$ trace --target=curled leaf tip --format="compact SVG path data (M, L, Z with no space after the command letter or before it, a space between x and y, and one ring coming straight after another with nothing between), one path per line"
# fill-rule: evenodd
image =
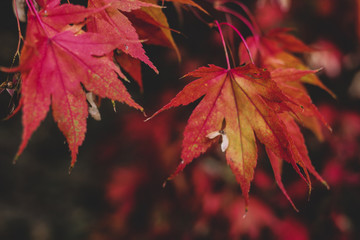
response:
M16 165L14 164L16 164L19 157L19 154L16 154L12 162L12 164Z
M318 73L324 71L325 68L323 67L319 67L321 68L315 69L316 73Z
M114 112L116 112L116 102L113 100L111 100L113 107Z
M72 157L74 158L72 159L68 172L70 176L71 174L76 162L76 158Z
M68 170L68 173L70 176L74 167L74 163L73 165L72 163Z
M330 190L330 186L328 185L326 181L322 181L322 184L328 189L326 190Z
M312 189L310 184L308 194L308 199L306 200L310 201L310 200Z
M130 83L131 82L126 76L122 76L122 79L126 82Z
M299 210L294 206L296 205L292 205L293 209L298 213L299 213Z

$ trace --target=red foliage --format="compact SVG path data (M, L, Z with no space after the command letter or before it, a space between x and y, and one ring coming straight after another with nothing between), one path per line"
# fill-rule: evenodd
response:
M288 200L295 210L310 197L312 187L311 176L328 187L326 180L337 195L352 200L352 191L360 186L359 159L360 114L356 111L344 110L325 105L318 109L311 100L306 84L321 88L335 98L335 94L321 82L318 74L324 66L325 77L337 79L346 66L353 71L359 64L357 55L345 54L336 43L340 39L322 40L307 38L316 43L307 45L293 34L283 23L294 14L295 9L304 7L310 15L315 13L326 22L332 15L342 11L333 0L321 1L307 5L307 1L293 2L286 0L261 0L248 4L234 0L210 0L201 2L204 8L191 0L168 0L171 4L170 10L183 14L180 7L187 10L210 27L217 25L225 51L228 69L220 68L221 61L214 45L215 41L201 39L193 51L205 46L208 56L214 55L214 60L205 59L206 63L215 62L205 67L198 67L200 61L195 58L184 63L197 69L184 76L196 78L145 123L142 113L127 113L112 131L109 137L97 142L97 158L106 178L104 200L111 211L102 213L88 239L171 239L175 236L181 239L299 239L316 238L313 216L299 217L295 211L287 212ZM158 45L173 49L181 60L180 53L186 51L184 45L178 48L172 36L173 28L168 24L176 21L172 15L168 22L163 1L149 0L87 0L86 7L55 0L25 0L28 9L26 33L21 51L21 37L19 41L19 66L0 70L19 74L0 84L0 93L6 89L14 99L20 92L20 100L17 110L22 109L23 136L15 160L22 154L32 135L51 109L54 120L65 137L71 152L71 167L75 165L79 147L84 143L88 114L100 121L99 105L103 98L111 99L115 110L115 101L122 102L142 112L144 108L134 101L123 82L129 77L137 83L142 93L148 91L143 76L159 72L153 63L160 62L157 55L146 55L145 44ZM334 238L351 239L355 233L353 215L346 207L337 207L340 197L332 197L325 206L327 213L322 213L333 227ZM173 107L198 104L191 114L184 131L183 116L165 113L153 118L157 114ZM288 162L302 179L292 178L284 169L283 161ZM175 167L179 154L182 160L175 171L165 182L172 180L165 189L161 188L163 181ZM225 25L232 28L223 35L221 27ZM217 162L214 158L226 161L231 170L221 163ZM267 158L270 164L258 163ZM203 159L188 167L197 158ZM322 204L315 195L315 204ZM360 6L357 1L348 6ZM340 88L339 98L345 98ZM309 156L317 161L313 166ZM189 170L179 175L187 165ZM323 169L320 175L314 168ZM19 11L25 16L25 7ZM219 23L211 18L225 20ZM150 84L162 90L157 83ZM141 63L148 67L142 71ZM347 38L343 31L340 38ZM327 150L319 153L316 148ZM238 34L242 42L233 36ZM242 25L248 27L243 32ZM281 191L276 190L276 182ZM315 24L319 23L309 18Z

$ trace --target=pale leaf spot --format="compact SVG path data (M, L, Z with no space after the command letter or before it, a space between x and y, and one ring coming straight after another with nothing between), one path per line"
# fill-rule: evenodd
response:
M90 115L96 120L99 121L101 120L101 116L97 106L95 102L94 101L95 96L94 95L92 92L88 92L87 94L86 92L86 97L90 105L88 110Z
M222 135L222 139L221 148L222 152L225 152L229 145L229 140L226 134L224 133L222 134L220 135Z
M212 139L213 139L218 136L221 135L220 131L215 131L213 132L212 132L206 135L207 138Z
M226 134L223 130L219 130L221 131L215 131L210 133L206 135L207 138L212 139L213 139L221 135L222 139L221 148L222 152L225 152L229 145L229 140Z

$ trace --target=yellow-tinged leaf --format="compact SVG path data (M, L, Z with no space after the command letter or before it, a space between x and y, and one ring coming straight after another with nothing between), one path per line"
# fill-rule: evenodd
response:
M188 104L204 96L189 118L184 134L183 146L181 155L182 161L170 179L183 170L187 164L204 152L221 137L223 143L221 147L226 153L226 159L240 185L247 206L249 198L250 185L253 178L257 160L257 151L256 138L262 143L271 154L290 163L296 171L307 183L311 187L308 171L321 178L313 168L308 157L304 158L307 153L305 145L291 137L291 133L280 114L284 114L291 119L295 110L300 111L292 106L296 103L287 97L270 77L270 72L258 68L250 64L243 67L228 70L212 65L208 67L202 67L186 75L198 78L190 83L167 104L157 112L153 116L169 108ZM303 174L300 170L299 166L303 169ZM280 176L276 175L278 181Z

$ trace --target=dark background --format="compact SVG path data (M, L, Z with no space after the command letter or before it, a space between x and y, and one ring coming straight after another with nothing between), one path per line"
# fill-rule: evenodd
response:
M314 166L332 185L329 191L314 180L314 187L310 200L307 200L307 188L289 166L284 167L284 182L300 212L295 212L275 184L268 161L263 153L259 154L257 172L251 192L250 211L245 220L240 190L225 162L224 157L216 147L190 165L179 177L162 188L163 181L172 173L179 162L183 128L195 104L167 112L146 123L142 114L124 105L117 104L117 113L113 112L111 102L104 99L100 109L103 118L99 123L89 117L86 138L79 151L78 160L72 174L68 174L70 155L64 138L54 122L50 113L32 137L27 147L15 165L11 163L21 141L21 113L0 122L0 239L8 240L83 239L323 239L360 239L358 205L360 201L360 163L359 96L349 96L349 89L359 69L360 58L357 20L356 1L310 0L294 2L288 14L282 15L281 25L296 28L296 35L309 44L324 39L332 43L340 54L339 61L341 72L336 76L319 75L321 79L338 97L335 101L325 92L314 87L308 87L311 96L332 125L334 131L332 135L328 134L324 142L319 142L309 131L303 130ZM150 115L171 99L189 80L178 79L186 73L204 65L212 63L224 67L226 62L217 31L212 30L189 11L182 11L182 23L174 7L169 4L166 10L171 26L182 31L181 35L173 34L182 55L182 62L178 62L174 51L156 46L146 46L147 54L160 71L159 75L154 74L147 66L143 66L144 93L133 83L126 85L134 97ZM0 65L9 67L15 54L18 38L16 20L12 11L11 0L0 1ZM13 100L5 90L0 95L0 118L5 118L9 112L9 102L17 101L17 95ZM10 76L1 73L0 83ZM209 2L196 1L206 7L210 6ZM253 1L243 1L253 9ZM21 24L23 31L27 25Z

